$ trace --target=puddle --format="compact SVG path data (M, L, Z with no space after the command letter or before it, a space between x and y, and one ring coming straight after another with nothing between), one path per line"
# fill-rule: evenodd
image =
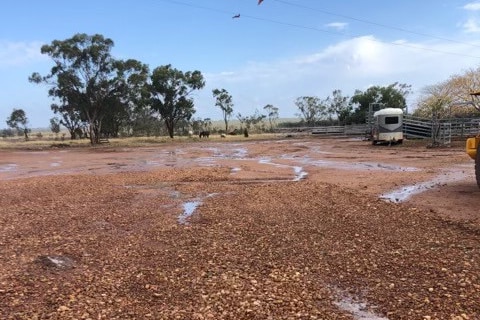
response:
M208 166L216 165L218 160L233 160L231 159L240 160L247 160L248 152L247 148L232 148L232 146L224 146L221 150L216 147L207 148L213 155L205 157L200 157L194 160L196 162Z
M201 203L201 201L191 201L183 204L183 212L182 214L178 216L178 222L181 224L188 224L187 219L192 216L196 209Z
M348 299L344 299L334 304L342 310L347 312L351 314L355 320L388 320L388 318L378 316L372 313L366 309L366 303L361 303L355 302Z
M421 171L417 168L413 167L405 167L392 165L388 165L380 163L352 162L346 162L326 160L315 160L308 158L304 158L300 161L304 164L320 167L349 170L382 170L400 172L410 172ZM284 156L285 160L289 157ZM290 160L295 160L294 158Z
M306 171L304 171L303 167L298 166L294 166L282 164L273 163L270 159L260 159L258 163L272 165L277 167L288 168L292 168L294 172L295 176L292 180L295 181L299 181L305 178L308 174Z
M403 202L407 200L412 196L423 192L432 189L450 182L454 182L462 180L467 177L467 174L462 171L449 171L432 179L432 180L421 183L418 183L414 185L404 186L384 194L380 195L380 198L391 202L398 203Z
M70 269L75 267L75 261L69 257L63 256L54 255L50 256L46 255L47 256L41 256L37 257L37 262L46 267L54 268L59 269Z
M299 181L305 178L308 174L308 173L304 171L302 167L296 166L293 167L295 174L295 179L294 177L293 181Z
M231 173L233 174L238 172L241 171L241 168L237 167L233 168L231 168Z
M351 314L355 320L389 320L388 318L380 316L376 314L372 311L368 310L367 303L357 301L352 297L347 294L341 293L340 290L336 290L339 297L339 301L335 301L334 303L338 308Z
M6 172L15 171L18 166L17 164L7 164L5 165L1 165L0 168L0 173L2 172Z
M188 224L188 220L194 213L198 206L202 204L203 200L203 199L215 196L218 193L211 193L213 194L209 194L206 196L201 200L196 200L185 202L183 205L183 212L182 214L178 216L178 223L181 224Z

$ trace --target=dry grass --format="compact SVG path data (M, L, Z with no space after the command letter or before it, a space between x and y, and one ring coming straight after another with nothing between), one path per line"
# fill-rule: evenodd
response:
M109 143L97 145L96 147L108 146L115 147L138 147L158 144L191 142L212 141L235 142L253 140L266 140L285 136L286 135L263 133L261 134L252 134L247 138L242 135L230 136L222 137L217 134L212 135L208 138L200 138L197 136L175 136L172 140L169 136L147 137L137 137L115 138L110 138ZM90 141L87 139L72 140L68 139L56 139L49 136L40 138L32 136L27 142L22 138L18 137L12 138L4 138L0 140L0 149L41 149L53 147L91 147Z

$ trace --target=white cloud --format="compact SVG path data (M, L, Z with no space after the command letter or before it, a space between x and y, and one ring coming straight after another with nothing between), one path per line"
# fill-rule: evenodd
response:
M40 61L46 58L42 55L40 51L42 44L41 42L18 42L0 41L0 67L22 66L30 63Z
M334 22L324 25L327 27L333 28L337 30L344 30L346 29L348 25L347 23L339 22Z
M469 3L463 6L463 9L470 11L479 11L480 9L480 2L473 2Z
M462 27L464 32L472 34L473 33L480 33L480 22L477 11L480 11L480 1L475 1L477 2L471 2L463 6L463 9L472 12L468 15L471 16L465 21L467 22L462 23L461 26Z
M257 109L261 111L266 104L272 104L280 108L280 117L292 117L297 111L293 102L297 97L307 95L325 98L336 89L342 90L343 94L351 96L356 89L365 90L372 85L384 86L397 82L409 84L415 92L420 92L423 87L441 82L451 76L462 72L469 68L477 67L480 55L480 48L466 44L449 42L413 43L402 39L391 43L382 42L373 36L363 36L339 42L312 53L270 62L250 62L242 68L223 74L205 74L207 86L197 97L198 117L220 118L220 111L213 107L214 103L211 94L212 88L225 88L233 96L235 113L252 114ZM466 51L469 56L462 56ZM414 101L413 96L409 100Z
M473 18L469 18L462 26L465 32L470 33L479 33L480 31L480 25L479 21Z

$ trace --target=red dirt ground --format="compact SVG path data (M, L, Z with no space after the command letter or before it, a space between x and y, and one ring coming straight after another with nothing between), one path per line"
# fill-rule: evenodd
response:
M480 192L475 183L473 161L466 156L462 143L448 148L428 148L420 142L409 142L395 146L373 146L367 141L342 138L295 137L264 140L229 141L224 139L171 143L133 148L112 145L98 148L47 148L43 150L0 151L0 240L2 264L0 268L0 313L4 319L415 319L480 319L480 211L477 206ZM390 195L394 190L407 191Z

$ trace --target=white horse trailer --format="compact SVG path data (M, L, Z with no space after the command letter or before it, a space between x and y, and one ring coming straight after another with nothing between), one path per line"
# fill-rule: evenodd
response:
M372 135L371 139L373 144L382 143L403 143L403 110L399 108L386 108L375 112L373 116L373 122Z

